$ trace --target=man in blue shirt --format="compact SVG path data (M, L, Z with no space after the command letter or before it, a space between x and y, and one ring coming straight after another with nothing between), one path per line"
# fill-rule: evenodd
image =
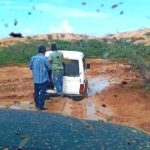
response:
M47 57L45 57L45 54L46 50L45 46L41 45L38 48L38 54L32 57L29 64L29 68L32 70L32 74L34 85L34 97L35 105L38 110L44 110L45 97L47 85L47 81L49 81L48 71L50 70L50 65Z

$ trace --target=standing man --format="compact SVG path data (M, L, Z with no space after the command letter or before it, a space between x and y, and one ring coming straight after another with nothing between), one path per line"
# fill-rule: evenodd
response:
M38 110L44 110L47 108L44 108L45 98L46 90L47 86L47 82L49 79L48 72L50 69L50 65L47 57L45 57L46 47L42 45L39 45L38 48L38 54L32 57L29 64L29 67L32 71L33 80L34 84L34 99L35 105Z
M57 94L62 96L63 82L63 77L64 73L63 62L64 56L63 58L63 53L59 51L57 51L57 48L56 43L52 43L51 46L51 50L53 51L49 56L49 60L51 64L52 68L52 77L54 85L57 91Z

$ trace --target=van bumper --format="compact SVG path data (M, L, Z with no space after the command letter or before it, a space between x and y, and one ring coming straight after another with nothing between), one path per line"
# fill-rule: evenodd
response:
M81 99L86 98L82 95L72 94L63 94L63 97L67 97L77 101L79 100L83 100ZM53 93L47 92L46 93L46 99L50 98L51 97L56 97L61 96L56 93L52 92Z

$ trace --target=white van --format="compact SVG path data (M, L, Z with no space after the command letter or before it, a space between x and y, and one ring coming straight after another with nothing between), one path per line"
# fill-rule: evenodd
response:
M90 66L91 65L86 65L84 54L82 52L74 51L61 50L60 52L62 52L64 57L67 61L68 62L64 63L64 68L63 85L63 92L64 96L68 96L71 97L76 100L84 98L87 94L88 82L86 74L86 69L88 68L89 70ZM56 92L52 82L48 85L47 94L55 94ZM51 51L47 51L46 54L47 57L53 52Z

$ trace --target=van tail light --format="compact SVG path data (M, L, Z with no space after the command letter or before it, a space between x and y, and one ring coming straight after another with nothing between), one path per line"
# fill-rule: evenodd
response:
M82 96L84 93L84 84L80 84L80 90L79 91Z

